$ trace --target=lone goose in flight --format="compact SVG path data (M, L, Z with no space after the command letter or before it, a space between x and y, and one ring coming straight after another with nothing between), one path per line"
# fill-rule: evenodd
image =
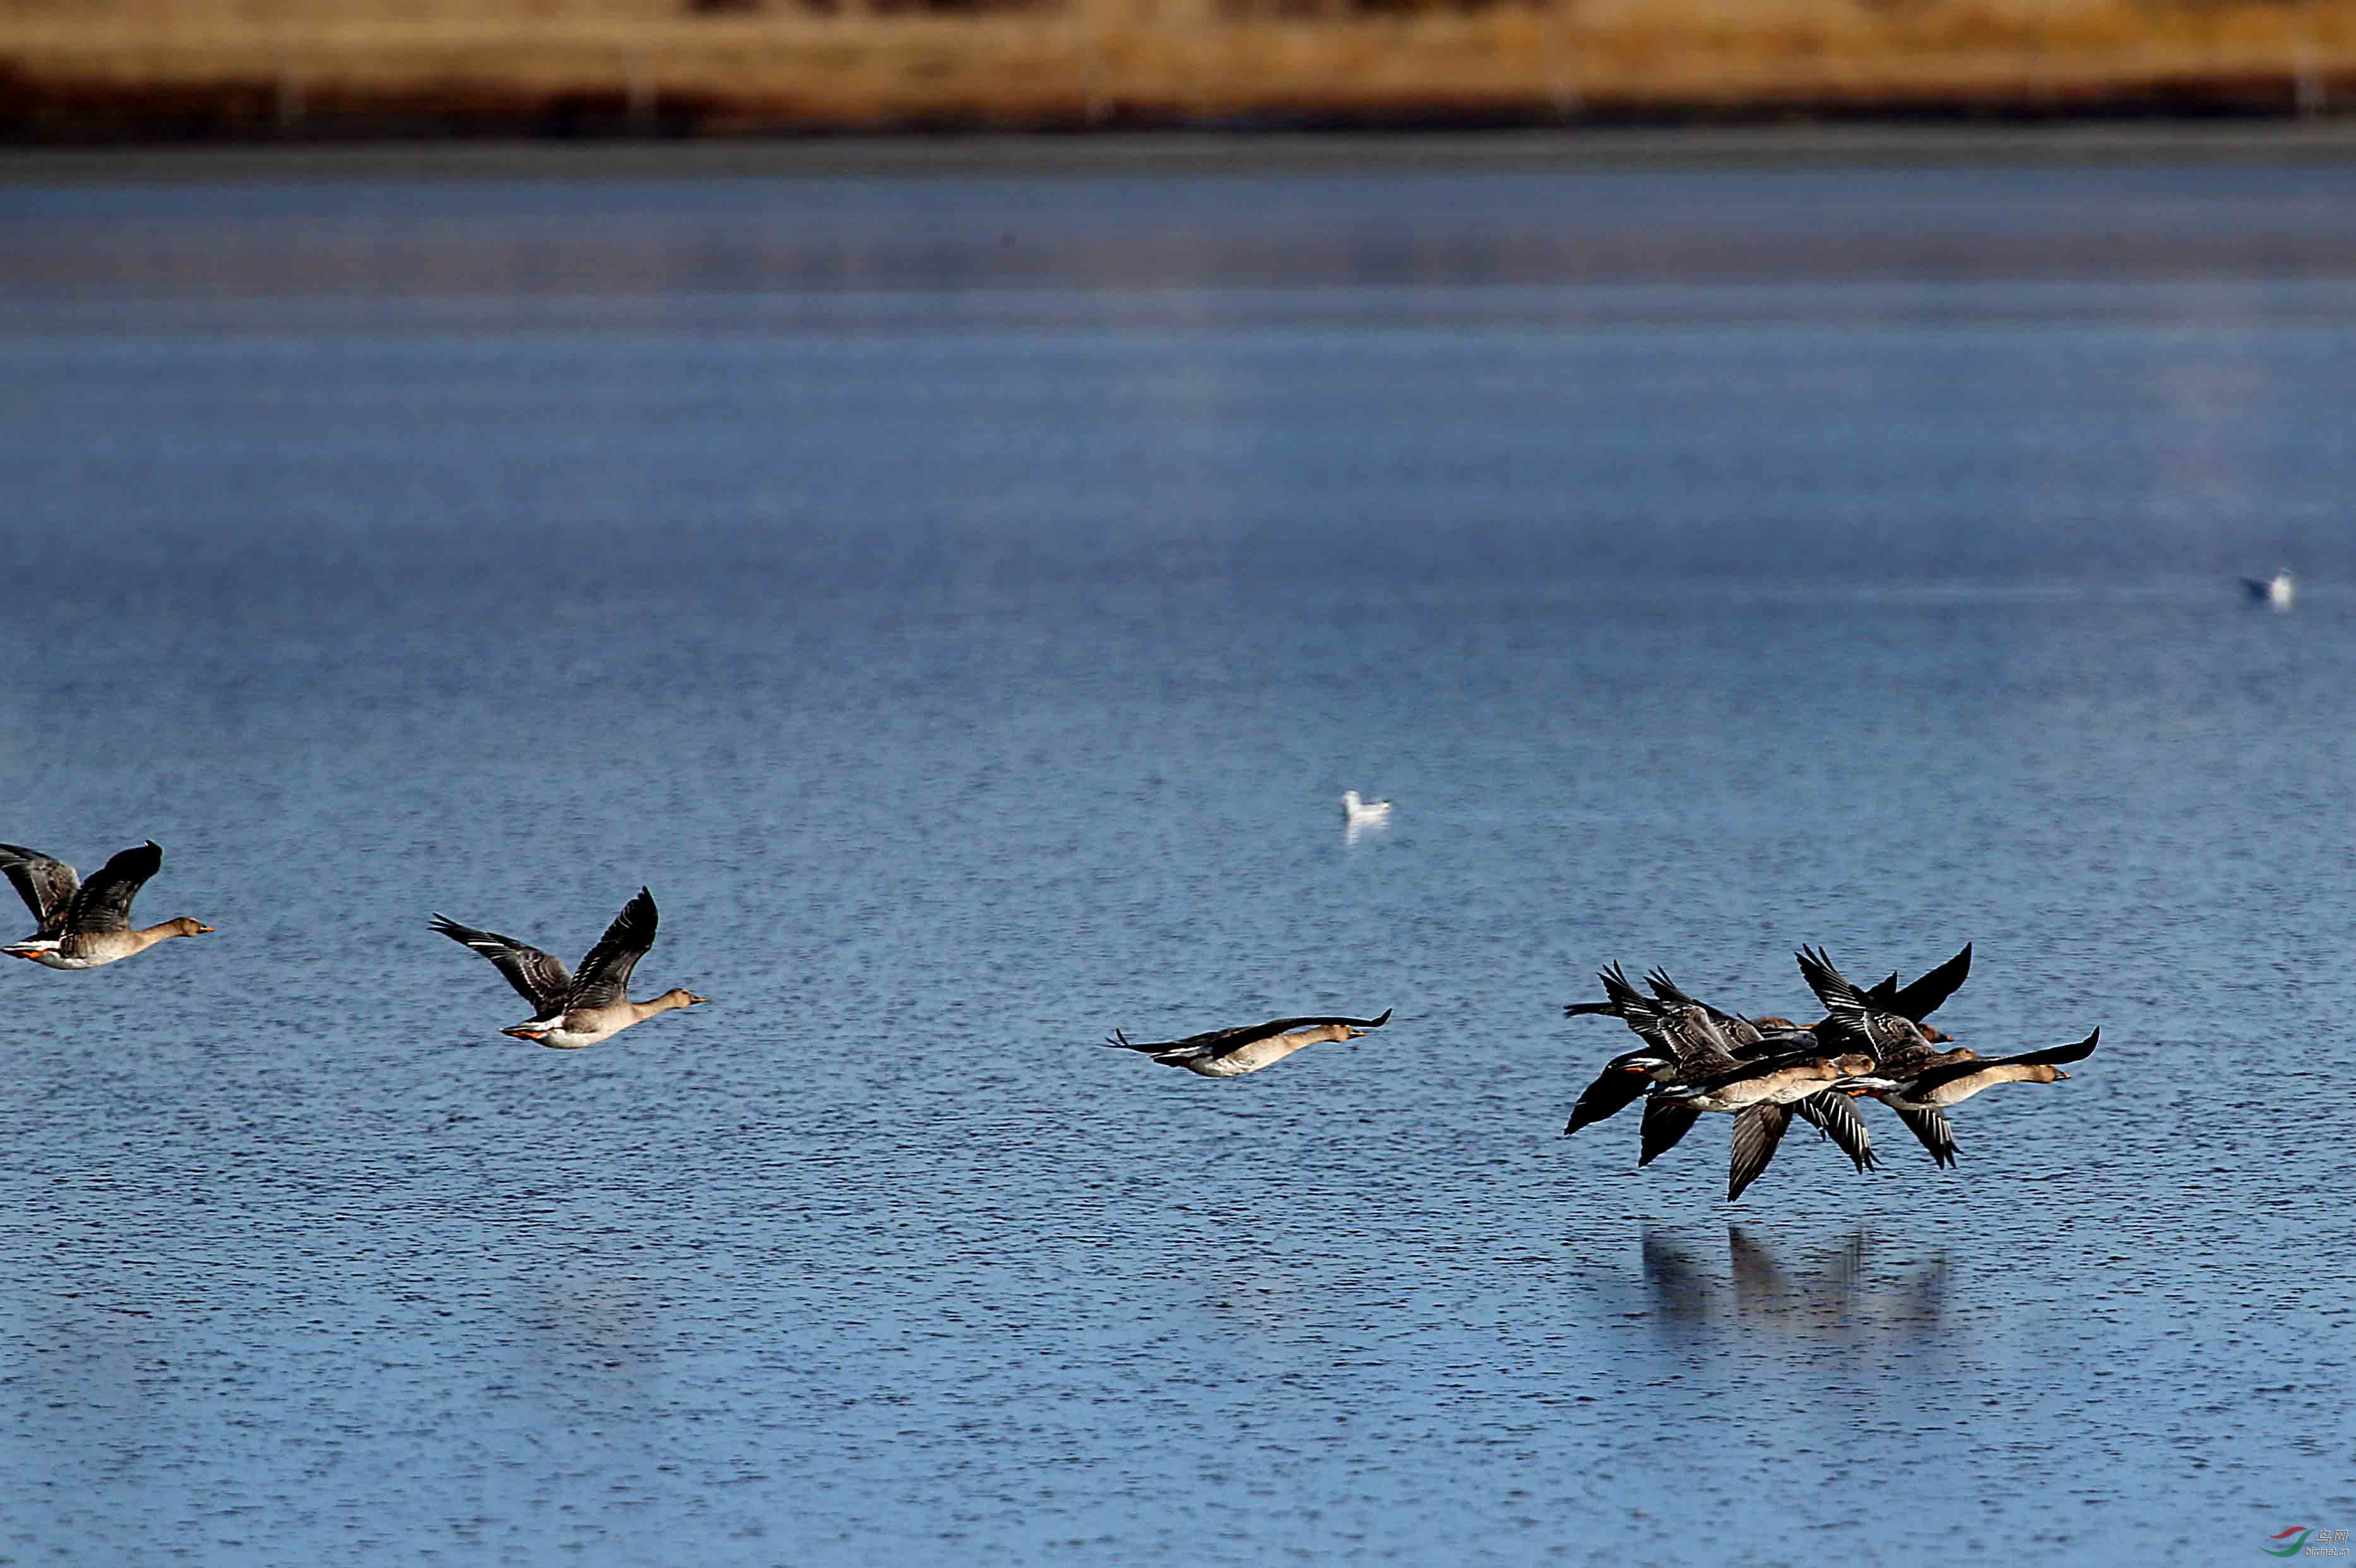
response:
M1261 1070L1304 1048L1319 1042L1350 1040L1387 1023L1393 1009L1371 1019L1336 1017L1306 1017L1278 1019L1260 1025L1232 1028L1165 1042L1132 1042L1120 1030L1107 1039L1106 1044L1149 1054L1158 1063L1182 1068L1205 1077L1232 1077Z
M557 1049L581 1049L599 1042L656 1014L707 1002L708 998L677 987L645 1002L627 999L626 987L633 970L655 941L659 912L648 889L640 888L583 960L577 977L552 955L505 936L465 926L435 912L431 927L487 957L535 1009L532 1019L500 1032Z
M2099 1028L2081 1041L2004 1058L1946 1061L1900 1078L1883 1069L1862 1074L1842 1086L1854 1094L1871 1094L1889 1105L1925 1145L1940 1166L1953 1167L1958 1155L1944 1112L1986 1090L2003 1083L2023 1082L2051 1083L2070 1078L2057 1064L2083 1060L2092 1055L2099 1041Z
M37 919L34 936L0 947L0 951L59 970L90 969L118 962L167 939L212 933L212 926L185 915L143 930L131 927L130 908L145 883L159 871L164 852L153 840L114 855L88 882L81 882L73 868L46 854L12 845L0 845L0 868Z

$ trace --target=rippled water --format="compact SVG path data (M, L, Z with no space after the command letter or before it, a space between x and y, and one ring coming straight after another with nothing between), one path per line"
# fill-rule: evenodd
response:
M2356 776L2356 174L2135 171L220 187L0 191L0 488L15 589L0 630L0 835L92 865L146 835L169 851L140 909L220 928L97 974L4 973L11 1069L0 1183L0 1561L89 1563L2236 1562L2284 1527L2356 1528L2356 1211L2347 1189ZM1632 1116L1561 1140L1569 1102L1624 1034L1558 1014L1614 958L1751 1011L1805 1009L1790 949L1817 940L1861 978L1926 967L1972 939L1979 964L1939 1021L1984 1051L2104 1037L2068 1084L1998 1090L1957 1113L1963 1166L1940 1172L1876 1109L1887 1168L1867 1179L1801 1138L1730 1207L1719 1122L1638 1174ZM642 881L664 912L640 991L689 984L715 1001L575 1054L500 1038L525 1012L490 968L425 928L435 909L577 955ZM1390 1028L1233 1082L1201 1081L1096 1045L1303 1011L1389 1008ZM2295 613L2249 610L2234 576L2297 569ZM1396 799L1395 826L1344 841L1343 788Z

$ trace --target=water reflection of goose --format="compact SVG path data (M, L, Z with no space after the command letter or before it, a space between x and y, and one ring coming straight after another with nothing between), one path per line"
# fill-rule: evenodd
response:
M2250 599L2278 610L2286 610L2292 606L2295 595L2295 581L2292 573L2286 567L2279 569L2272 578L2265 580L2244 578L2241 580Z
M1937 1328L1944 1313L1949 1266L1944 1253L1889 1259L1892 1264L1913 1265L1900 1275L1880 1264L1891 1249L1862 1228L1788 1264L1766 1240L1734 1223L1727 1229L1729 1289L1676 1232L1646 1226L1641 1245L1647 1290L1663 1319L1669 1324L1858 1338L1912 1336Z
M1106 1044L1148 1054L1157 1063L1177 1067L1205 1077L1230 1077L1259 1071L1314 1043L1354 1040L1390 1020L1391 1008L1375 1018L1307 1017L1282 1019L1254 1026L1240 1026L1164 1042L1133 1042L1119 1030L1106 1040Z

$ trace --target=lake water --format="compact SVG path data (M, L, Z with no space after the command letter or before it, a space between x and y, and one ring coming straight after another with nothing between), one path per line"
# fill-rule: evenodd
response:
M2233 1563L2286 1528L2356 1529L2356 1204L2349 1191L2356 864L2356 170L2198 169L1382 174L16 187L0 191L0 510L13 587L0 626L0 835L91 867L150 835L169 852L140 910L220 927L100 973L0 972L11 1084L0 1106L0 1562L14 1563ZM1657 964L1725 1006L1811 1015L1790 951L1817 941L1861 979L1925 968L1970 939L1978 965L1938 1021L1987 1053L2104 1036L2067 1084L1997 1090L1956 1113L1961 1168L1940 1172L1878 1106L1879 1173L1797 1137L1740 1204L1724 1203L1724 1122L1638 1173L1633 1115L1562 1140L1568 1105L1625 1032L1559 1015L1603 963ZM426 929L434 910L577 955L642 881L663 912L637 985L714 998L578 1054L501 1038L527 1011L489 966ZM1311 1011L1389 1009L1389 1028L1235 1082L1200 1080L1098 1045ZM1345 840L1341 790L1394 798L1393 827ZM2294 613L2248 607L2234 579L2293 567Z

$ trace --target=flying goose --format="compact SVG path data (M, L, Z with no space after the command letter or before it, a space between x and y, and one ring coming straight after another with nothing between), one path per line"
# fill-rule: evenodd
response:
M1655 995L1647 998L1632 986L1616 964L1598 975L1610 1000L1590 1009L1622 1018L1646 1045L1612 1060L1576 1103L1564 1136L1611 1115L1655 1087L1665 1091L1799 1048L1821 1049L1815 1038L1780 1019L1743 1019L1685 995L1663 970L1655 969L1646 977ZM1837 1144L1861 1173L1876 1163L1869 1130L1844 1096L1819 1090L1792 1103L1792 1109ZM1640 1168L1673 1147L1696 1123L1700 1111L1666 1093L1646 1104L1640 1134ZM1779 1125L1736 1191L1762 1171L1783 1133ZM1762 1030L1762 1024L1780 1025L1780 1033Z
M705 997L678 987L647 1001L629 1001L626 992L632 971L655 941L659 912L648 889L640 888L583 960L577 977L552 955L505 936L465 926L436 912L431 927L487 958L536 1010L530 1020L500 1032L557 1049L582 1050L657 1014L709 1001Z
M1149 1054L1154 1061L1208 1077L1232 1077L1261 1070L1304 1048L1319 1042L1350 1040L1388 1022L1392 1008L1371 1019L1333 1017L1285 1018L1259 1025L1231 1028L1164 1042L1132 1042L1119 1029L1104 1043Z
M102 966L134 955L166 939L211 933L215 928L185 915L143 930L131 927L129 910L143 887L160 869L164 851L151 840L116 854L87 882L80 881L72 867L42 853L14 845L0 845L0 868L37 919L34 936L0 947L0 951L59 970L80 970Z
M2091 1057L2099 1043L2099 1028L2080 1042L2008 1057L1947 1061L1919 1069L1901 1077L1883 1068L1862 1074L1841 1086L1854 1094L1870 1094L1890 1106L1923 1143L1940 1165L1952 1168L1958 1155L1944 1112L1986 1090L2003 1083L2024 1082L2050 1083L2069 1078L2057 1065Z
M1767 1168L1798 1103L1813 1101L1829 1088L1870 1072L1869 1053L1854 1052L1835 1056L1813 1047L1740 1064L1688 1083L1655 1087L1648 1098L1644 1134L1647 1145L1665 1136L1671 1145L1682 1131L1670 1132L1676 1122L1707 1111L1734 1115L1728 1200L1734 1200Z
M1562 1136L1568 1136L1620 1111L1655 1086L1676 1083L1690 1064L1705 1072L1733 1065L1736 1047L1707 1015L1668 1006L1636 990L1616 962L1597 975L1608 996L1604 1003L1577 1005L1580 1009L1621 1019L1644 1045L1611 1060L1580 1097ZM1641 1157L1640 1167L1671 1145Z
M1843 977L1823 952L1804 950L1798 955L1802 973L1828 1010L1825 1028L1837 1036L1866 1045L1877 1057L1876 1077L1890 1081L1906 1080L1930 1069L1978 1061L1977 1053L1965 1047L1942 1051L1934 1042L1951 1039L1917 1022L1910 1031L1908 1019L1875 1005ZM1942 1113L1934 1108L1902 1108L1891 1105L1902 1122L1941 1166L1953 1165L1956 1153L1952 1130Z
M1843 976L1824 951L1804 946L1795 956L1803 976L1826 1009L1828 1015L1813 1031L1845 1048L1863 1050L1879 1057L1889 1053L1912 1051L1927 1043L1946 1043L1953 1038L1859 989ZM1958 957L1967 964L1968 948Z

